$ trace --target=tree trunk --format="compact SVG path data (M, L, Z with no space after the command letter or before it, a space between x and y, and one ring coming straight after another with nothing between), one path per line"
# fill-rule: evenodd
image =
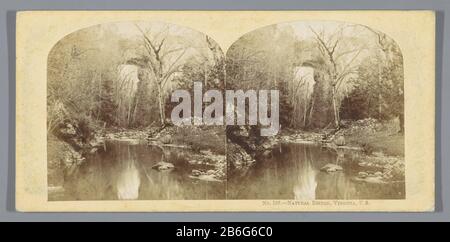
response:
M133 94L132 90L133 92L134 83L132 83L129 96L128 98L129 98L127 117L127 127L131 126L130 125L131 111L132 106L132 102L133 98L132 99Z
M136 122L135 121L136 119L137 109L139 101L139 96L137 96L135 100L136 100L135 103L132 114L131 123L133 123L135 125Z
M207 87L208 83L208 71L206 63L205 62L204 69L204 86Z
M307 88L304 102L304 108L303 123L303 127L306 127L307 111L308 94L309 90Z
M381 117L382 111L382 96L380 92L378 95L378 116ZM381 70L381 64L378 64L378 82L379 88L382 88L381 81L382 81Z
M314 97L312 97L312 101L309 111L309 119L308 124L309 126L312 122L312 118L314 110L314 107L315 101Z
M164 125L165 120L164 113L164 109L162 93L162 88L160 84L157 84L158 88L158 93L159 105L160 119L161 125Z
M336 96L336 92L335 87L332 87L332 96L333 106L335 125L336 128L339 128L339 122L340 124L339 118L339 114L337 109Z
M399 119L400 127L399 133L404 134L405 129L404 126L404 113L402 113L399 115Z

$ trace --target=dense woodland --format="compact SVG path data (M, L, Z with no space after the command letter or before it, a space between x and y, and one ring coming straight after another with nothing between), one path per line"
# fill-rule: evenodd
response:
M48 132L53 132L61 125L70 122L75 124L86 140L90 138L92 131L114 127L128 129L163 125L168 122L171 110L175 104L170 102L170 91L180 88L192 90L193 81L202 81L205 89L216 88L225 89L277 89L281 91L280 122L283 128L318 130L328 128L339 129L343 120L356 120L370 118L381 120L400 119L399 131L403 133L403 76L402 55L396 43L385 34L365 26L325 22L321 23L302 23L280 24L262 28L246 34L234 43L227 52L225 61L221 48L209 37L193 30L162 23L136 23L100 25L80 30L65 37L54 46L48 58Z
M48 62L48 131L53 132L58 126L67 122L73 122L88 139L92 130L100 128L118 127L127 129L162 125L166 122L171 110L170 95L171 91L176 88L190 89L194 81L202 81L206 88L223 88L224 69L222 52L216 43L207 36L193 30L160 23L128 23L126 24L109 24L92 27L75 32L65 37L56 44L49 55Z
M297 129L311 129L340 128L341 120L356 120L370 118L381 120L400 119L399 131L403 133L403 71L401 51L394 41L384 34L366 26L323 22L325 23L293 23L274 25L256 30L245 35L233 44L227 53L227 87L250 89L277 89L281 91L280 120L282 127L289 127Z
M396 192L386 197L401 197L403 187L370 190L360 186L360 182L376 183L386 187L389 182L400 185L404 178L404 128L403 61L399 46L385 34L367 26L334 22L296 22L273 25L257 29L242 36L224 53L213 39L198 31L170 24L154 22L126 22L104 24L82 29L67 35L55 44L48 57L47 108L47 140L49 200L146 199L226 199L228 188L232 198L254 198L268 193L267 198L292 198L292 189L298 199L312 199L317 192L344 189L346 194L358 194L362 191L372 199L374 191ZM260 135L261 125L197 126L174 127L170 119L172 110L178 103L171 102L171 93L177 89L189 90L192 96L194 82L203 82L203 92L209 89L248 90L276 89L280 91L280 135L268 137ZM349 173L359 182L347 193L348 179ZM349 168L347 173L330 174ZM336 185L336 179L346 183ZM332 194L323 197L337 198Z

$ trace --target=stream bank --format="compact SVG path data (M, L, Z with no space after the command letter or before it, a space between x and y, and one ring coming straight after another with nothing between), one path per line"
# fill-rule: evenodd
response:
M178 148L183 149L184 157L189 165L192 167L190 178L206 181L223 182L226 178L225 139L223 128L214 126L204 127L191 126L187 127L165 126L163 127L149 127L145 129L136 129L132 130L122 129L110 129L104 136L106 140L128 142L132 144L146 143L149 146L157 147L162 150L164 155L161 162L166 162L168 156L166 150ZM155 169L160 170L159 165Z
M405 171L404 150L404 135L398 132L398 120L394 120L383 122L378 121L374 119L365 119L356 121L343 121L340 129L316 130L306 131L287 129L282 130L279 135L272 137L266 137L257 141L253 138L249 136L250 129L243 126L235 129L229 137L228 148L228 163L230 176L236 176L238 180L245 176L251 167L258 163L259 160L263 160L268 156L272 156L281 150L281 144L296 144L318 146L325 150L329 150L337 155L337 161L326 165L318 169L326 173L340 171L343 169L340 164L344 157L350 155L356 158L352 160L356 174L351 180L355 182L378 183L382 184L387 183L404 182Z
M325 131L307 131L284 130L278 135L273 137L255 138L250 127L239 126L227 131L228 142L225 146L225 133L223 127L180 127L168 126L164 128L152 127L145 129L109 129L92 133L90 140L84 141L73 126L69 125L62 130L63 136L48 135L48 173L49 195L56 200L65 190L64 186L74 176L85 173L84 169L100 169L97 164L85 164L99 159L108 167L103 158L108 149L120 150L121 156L135 163L145 159L145 164L137 167L144 177L151 175L153 181L168 182L161 179L169 173L183 178L171 180L170 187L182 181L195 184L188 189L196 190L195 186L201 186L210 191L209 183L225 184L227 180L232 184L241 181L246 181L255 175L255 171L263 167L282 166L285 170L291 165L293 170L300 169L299 174L303 174L303 169L307 169L303 162L310 160L314 167L314 174L327 181L333 177L344 177L346 182L358 184L370 184L391 187L395 184L404 184L405 162L402 153L389 153L402 148L392 147L386 152L384 143L375 142L374 140L403 139L403 135L396 132L391 124L383 124L367 120L352 124L348 123L337 132ZM144 154L135 156L127 155L127 149ZM118 162L117 169L129 169ZM285 168L283 159L292 160ZM300 154L295 154L296 149L306 149ZM401 185L393 190L401 193ZM328 154L322 160L320 153ZM107 155L108 159L115 159L115 156ZM286 171L291 177L296 174ZM311 156L310 152L319 153ZM373 143L363 143L368 140Z

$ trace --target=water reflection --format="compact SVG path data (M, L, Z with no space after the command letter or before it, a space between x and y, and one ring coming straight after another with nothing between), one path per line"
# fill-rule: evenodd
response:
M143 144L132 144L125 142L108 142L105 149L99 151L95 154L87 157L85 162L79 166L64 170L64 179L61 191L49 194L49 200L103 200L134 199L145 200L166 199L170 200L187 199L225 199L225 182L208 182L196 180L189 178L192 168L187 161L186 150L180 149L163 153L161 149ZM171 171L157 171L151 167L163 158L175 165L175 169Z
M123 167L119 173L116 186L117 188L117 195L118 199L122 200L137 199L139 196L139 189L141 182L139 173L134 160L128 160L122 163Z
M63 171L64 177L61 188L49 193L49 200L104 200L133 199L146 200L165 199L169 200L194 199L296 199L301 200L324 199L403 199L405 195L405 183L383 184L371 184L352 180L360 172L358 165L362 155L357 152L343 152L311 145L287 144L275 150L267 157L260 160L242 177L229 177L227 182L207 182L188 178L192 170L206 168L189 165L185 149L167 150L163 153L160 148L140 144L134 145L122 142L112 142L106 144L106 148L88 157L82 165L68 168ZM152 166L163 159L175 165L175 169L170 171L155 171ZM338 164L344 168L342 172L326 173L318 170L328 163Z
M296 163L295 169L297 170L297 179L293 187L294 197L297 200L315 200L315 193L317 185L316 176L317 171L313 168L311 159L308 157L308 153L306 150L303 152L304 158L304 162L300 162ZM295 153L298 155L300 153ZM302 148L305 149L305 147Z
M359 171L358 163L363 155L359 152L339 151L314 145L290 144L284 144L281 149L273 152L271 156L260 159L249 171L245 177L230 177L228 181L229 185L228 196L231 199L296 199L301 200L324 199L403 199L405 195L405 188L404 183L384 184L372 184L361 182L356 182L354 179ZM343 167L343 171L331 173L321 172L320 168L329 163L337 164Z

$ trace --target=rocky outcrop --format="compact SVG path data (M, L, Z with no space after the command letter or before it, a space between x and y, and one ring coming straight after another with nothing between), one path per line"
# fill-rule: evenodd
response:
M190 178L205 181L211 181L220 182L226 180L226 156L222 155L215 154L208 150L203 150L198 154L193 156L188 162L191 165L196 168L191 171Z
M152 166L152 170L153 169L160 171L169 171L174 169L175 167L172 163L164 162L165 161L161 161Z
M228 143L227 146L227 156L228 176L232 176L240 174L245 174L248 169L255 161L255 159L249 154L240 146L234 143Z
M216 170L210 170L204 171L196 170L192 170L192 174L188 177L195 179L211 182L221 182L222 180L218 178L218 175Z
M70 145L67 143L50 134L47 141L47 175L49 190L48 189L49 194L60 193L64 189L61 189L64 182L65 176L64 170L70 167L74 167L74 165L78 165L84 162L85 158Z
M328 71L324 66L321 60L316 60L320 62L311 62L314 69L314 81L313 92L311 102L309 106L309 115L310 119L307 125L310 128L317 128L322 129L326 127L334 122L334 116L332 96L333 96L332 91L331 78Z
M329 173L338 171L342 171L344 169L340 166L335 164L328 163L330 164L327 164L320 169L322 171L327 172Z
M333 143L338 146L345 146L346 143L345 140L344 136L340 135L338 136L334 139Z
M397 157L392 157L386 156L381 153L375 153L375 155L365 157L358 164L361 170L354 179L357 181L361 181L371 183L386 183L393 182L404 181L404 174L405 170L404 159Z
M280 143L280 139L274 136L268 137L260 136L260 126L227 126L226 132L227 136L227 156L228 174L229 176L245 174L249 167L258 160L263 157L270 155L273 149Z
M168 144L172 143L172 136L170 134L166 134L168 135L165 135L159 138L159 141L163 144Z

